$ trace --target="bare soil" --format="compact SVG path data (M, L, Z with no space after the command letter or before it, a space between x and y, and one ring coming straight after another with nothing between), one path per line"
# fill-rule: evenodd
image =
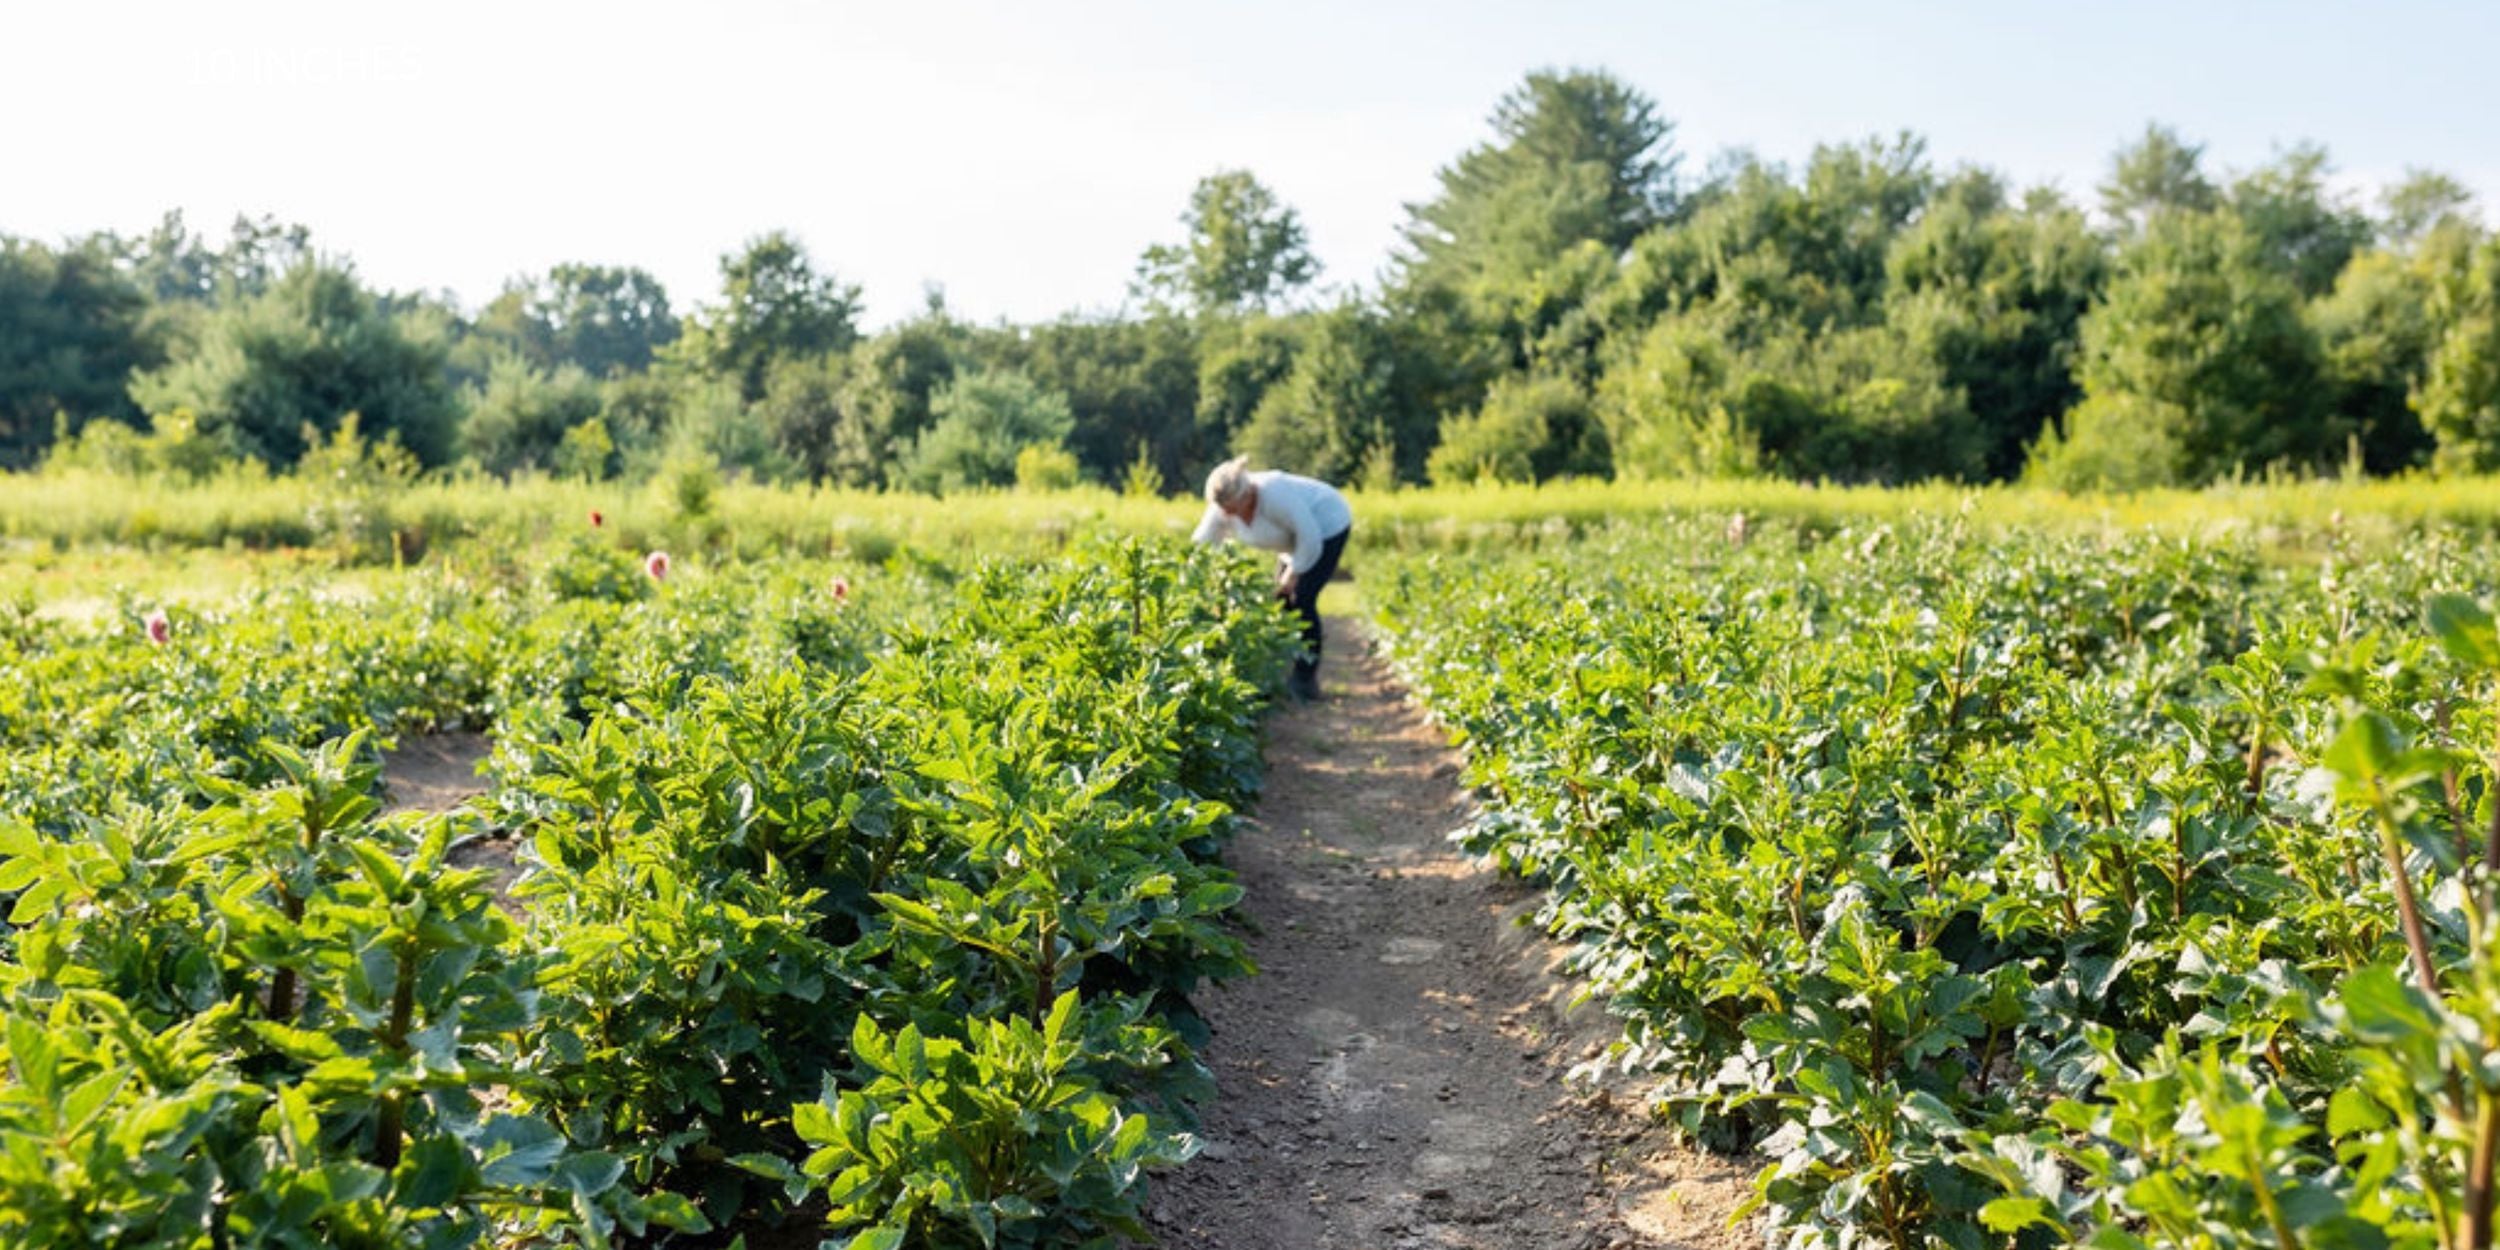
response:
M389 810L437 813L451 810L485 789L477 768L491 751L491 741L482 733L452 732L403 738L397 748L383 754L385 796Z
M1564 1074L1616 1035L1616 1023L1591 1005L1573 1006L1573 988L1554 973L1560 952L1526 923L1534 892L1457 854L1445 837L1469 816L1455 757L1348 619L1332 619L1324 700L1273 717L1265 796L1228 851L1243 884L1259 975L1203 996L1219 1093L1203 1120L1200 1160L1157 1179L1149 1216L1162 1244L1192 1250L1401 1250L1424 1247L1517 1250L1689 1247L1723 1250L1762 1244L1759 1227L1731 1226L1729 1216L1748 1191L1752 1167L1681 1148L1643 1114L1635 1090L1574 1088Z
M493 748L488 736L479 733L457 732L404 738L396 749L383 754L385 812L418 812L434 814L453 811L486 788L478 769ZM520 872L514 853L516 848L506 829L493 829L463 838L451 846L445 861L453 868L486 870L497 900L508 900L509 891Z

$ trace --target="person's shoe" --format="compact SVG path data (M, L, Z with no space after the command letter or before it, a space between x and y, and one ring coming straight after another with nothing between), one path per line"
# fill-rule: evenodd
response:
M1305 703L1316 702L1322 698L1320 686L1315 673L1298 669L1292 673L1289 682L1289 691L1297 701Z

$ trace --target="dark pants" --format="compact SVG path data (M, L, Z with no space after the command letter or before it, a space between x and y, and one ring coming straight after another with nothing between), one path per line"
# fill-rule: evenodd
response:
M1304 654L1295 660L1296 675L1306 680L1315 679L1322 647L1321 619L1317 607L1318 596L1337 570L1341 556L1350 535L1350 528L1324 541L1319 557L1312 567L1298 576L1290 605L1303 619Z

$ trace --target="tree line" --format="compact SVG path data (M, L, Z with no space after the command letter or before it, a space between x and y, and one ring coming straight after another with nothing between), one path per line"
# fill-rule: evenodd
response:
M1754 474L1847 482L2032 479L2068 487L2194 484L2260 472L2500 470L2500 246L2456 180L2417 170L2367 207L2333 189L2326 152L2300 144L2245 172L2213 169L2198 146L2159 124L2118 150L2091 205L1969 165L1941 169L1914 134L1823 146L1797 168L1734 151L1690 172L1656 101L1603 70L1533 72L1495 106L1486 138L1439 170L1436 194L1407 208L1397 253L1373 281L1322 290L1299 216L1246 170L1205 177L1189 197L1176 239L1144 248L1125 308L1024 325L960 319L933 293L919 313L872 334L861 327L861 291L781 232L722 257L716 294L683 310L648 272L575 263L515 281L473 315L446 296L375 291L299 226L242 218L218 241L171 215L144 237L101 233L56 244L0 236L0 465L69 464L179 477L290 468L316 448L366 440L415 469L614 478L690 463L756 479L934 491L1083 480L1161 491L1230 453L1363 484Z

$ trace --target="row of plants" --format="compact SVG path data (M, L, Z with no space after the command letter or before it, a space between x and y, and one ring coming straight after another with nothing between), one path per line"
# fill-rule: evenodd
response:
M1615 532L1535 558L1407 559L1367 574L1400 669L1464 747L1485 807L1463 842L1552 887L1544 917L1627 1022L1610 1062L1656 1077L1660 1110L1704 1142L1763 1155L1754 1198L1788 1246L2489 1246L2500 1139L2500 802L2495 802L2500 650L2486 608L2500 571L2489 547L2433 529L2289 562L2251 542L2010 532L1936 518L1835 530L1691 521Z
M0 1242L164 1247L714 1244L773 1224L839 1247L1101 1245L1134 1233L1143 1169L1189 1156L1190 1105L1205 1087L1188 996L1203 980L1249 969L1224 916L1239 894L1215 858L1231 810L1257 783L1257 714L1293 637L1282 617L1216 557L1167 544L1104 543L1057 562L950 566L902 560L859 584L811 560L689 570L583 540L533 569L424 574L371 601L272 592L226 607L77 629L19 614L5 630L6 666L31 678L0 692L0 899L9 920L0 965ZM459 723L491 731L487 793L449 815L388 814L377 745L394 733ZM514 847L517 882L457 864L495 841Z
M362 728L378 736L498 726L513 707L553 697L562 712L576 717L610 699L624 682L664 670L730 675L795 657L819 666L857 666L880 645L888 623L926 610L955 575L945 563L898 559L872 595L850 596L844 567L797 559L691 568L670 577L667 554L629 552L594 527L524 559L447 561L398 579L376 594L344 593L318 581L262 583L213 606L150 603L122 591L110 611L88 625L41 615L23 601L0 612L0 718L0 801L38 828L57 828L123 799L165 803L195 771L248 783L274 780L278 767L261 750L270 741L304 750Z

